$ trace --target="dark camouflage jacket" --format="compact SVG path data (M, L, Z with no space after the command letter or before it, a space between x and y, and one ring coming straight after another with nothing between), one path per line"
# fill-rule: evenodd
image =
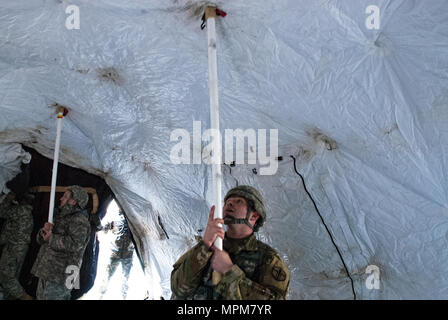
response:
M211 284L212 272L210 265L210 259L214 253L202 241L182 256L175 264L171 276L172 299L183 299L252 300L285 299L289 284L289 271L276 251L269 246L258 240L253 235L244 239L230 239L226 237L223 242L223 249L228 252L234 265L231 270L223 275L220 282L216 287Z
M0 205L0 218L6 219L1 231L0 238L0 245L8 244L12 245L21 244L28 245L30 242L30 236L32 232L33 226L32 206L30 205L19 204L14 201L12 201L5 199Z
M37 235L37 242L42 245L31 271L36 276L42 279L54 282L61 284L65 284L67 275L74 273L66 271L68 266L74 266L81 267L82 259L85 249L89 241L90 229L90 225L87 211L67 207L55 212L54 221L54 226L52 230L52 235L48 242L44 242L40 231Z
M30 241L30 237L33 227L33 218L32 214L33 206L25 204L18 204L17 202L6 199L0 205L0 217L6 219L1 231L0 238L0 243L3 247L0 262L0 281L5 296L9 299L16 299L23 295L24 290L18 279L24 259L25 259Z

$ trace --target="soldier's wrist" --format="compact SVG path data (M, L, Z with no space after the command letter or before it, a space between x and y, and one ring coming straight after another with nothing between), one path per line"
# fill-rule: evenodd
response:
M206 251L212 251L211 246L212 245L208 245L205 241L204 243L204 240L203 240L199 242L199 246L203 246L201 247L205 248Z
M231 272L232 268L236 265L232 264L230 265L229 265L222 271L224 271L223 274L227 274L227 273Z
M221 280L217 286L217 291L221 293L221 294L225 294L230 285L236 281L238 281L243 278L245 277L245 273L235 264L233 264L233 265L230 269L230 270L223 274Z
M237 266L239 265L233 264L223 275L228 277L235 278L235 279L239 277L244 275L244 272Z

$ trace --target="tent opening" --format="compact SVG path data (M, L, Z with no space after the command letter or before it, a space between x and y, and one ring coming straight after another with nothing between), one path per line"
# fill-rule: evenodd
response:
M144 272L139 259L135 248L132 235L127 224L126 219L115 200L112 200L108 207L105 215L101 222L102 230L97 233L99 248L97 274L94 285L85 295L80 298L83 300L142 300L147 298L147 288L145 280Z

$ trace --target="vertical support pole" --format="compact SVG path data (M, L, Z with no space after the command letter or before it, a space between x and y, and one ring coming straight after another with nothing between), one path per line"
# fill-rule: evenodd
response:
M207 24L208 44L208 60L209 82L210 108L210 118L211 128L214 133L214 140L212 146L212 166L211 170L212 174L212 203L215 205L214 218L222 218L222 171L221 173L222 148L220 136L219 121L218 83L217 68L216 39L216 30L215 26L216 16L216 7L206 7L205 16ZM220 250L222 250L222 239L218 237L215 241L214 246ZM213 272L213 284L216 285L220 280L220 274L216 272Z
M56 184L57 175L58 163L60 144L60 140L62 121L64 114L64 108L60 107L58 110L57 121L57 127L55 147L54 154L54 159L53 163L52 176L50 196L50 202L49 209L48 222L53 223L53 218L55 198Z

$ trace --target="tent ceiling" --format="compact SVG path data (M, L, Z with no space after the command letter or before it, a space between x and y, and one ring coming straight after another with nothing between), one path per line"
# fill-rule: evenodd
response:
M230 170L224 165L224 191L238 183L258 187L266 199L269 218L259 236L282 253L292 273L289 299L353 299L351 286L337 253L295 171L290 155L297 157L297 166L334 238L354 280L358 299L417 298L446 298L448 294L447 262L448 200L447 158L448 150L448 5L446 1L374 0L346 1L332 0L228 1L216 3L229 14L218 22L218 64L221 128L236 129L278 129L280 162L276 175L262 176L252 172L260 165L238 165ZM0 143L23 143L52 158L56 127L55 104L65 105L71 111L63 121L60 161L103 177L134 223L148 273L148 283L160 285L155 295L170 297L169 276L175 259L195 242L194 237L205 225L209 206L209 175L207 165L174 165L169 158L174 144L169 135L178 127L193 133L193 121L200 121L203 131L209 127L206 32L199 27L205 1L39 1L18 0L0 3ZM366 267L376 264L380 271L381 287L377 291L366 288ZM370 5L379 6L381 21L379 30L366 29L366 8ZM66 29L67 5L79 6L80 30ZM170 238L161 237L159 217Z

